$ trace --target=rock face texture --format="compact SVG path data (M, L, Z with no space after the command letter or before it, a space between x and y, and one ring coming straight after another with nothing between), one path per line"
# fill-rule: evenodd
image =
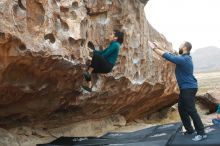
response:
M144 7L148 0L1 0L0 3L0 126L5 128L14 127L20 125L41 125L41 127L53 128L70 123L78 122L84 120L102 118L118 114L124 117L127 121L147 115L175 103L177 99L175 78L174 77L174 66L152 52L147 43L148 40L160 42L166 50L172 51L170 43L166 41L165 37L159 33L150 25L145 17ZM108 35L115 29L119 29L125 31L125 41L121 49L117 64L114 68L113 72L106 75L94 75L94 92L87 94L80 88L83 83L82 72L89 55L87 47L87 42L92 41L98 49L106 48L109 42Z

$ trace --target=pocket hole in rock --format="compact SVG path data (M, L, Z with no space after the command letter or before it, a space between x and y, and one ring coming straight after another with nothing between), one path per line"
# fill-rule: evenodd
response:
M53 34L51 33L47 34L44 36L45 41L46 40L49 39L51 43L55 43L55 38Z
M74 60L77 58L73 55L71 55L71 59Z
M77 42L74 38L70 37L69 36L68 40L71 45L76 45Z
M69 29L69 27L67 23L60 19L62 29L65 31L68 31Z
M0 33L0 38L4 38L5 37L5 33L1 32Z
M85 46L85 40L82 40L80 45L81 47Z
M78 2L73 2L72 5L73 8L75 9L79 7L79 6Z
M26 7L24 5L24 1L22 4L22 0L18 0L18 5L22 10L26 10Z
M16 5L14 5L13 8L13 12L15 17L17 17L18 6Z
M71 11L71 15L73 20L76 20L77 19L77 15L75 11Z
M19 47L19 49L23 51L27 49L25 45L23 44L22 43Z
M61 12L65 13L69 11L69 8L61 6L60 9Z

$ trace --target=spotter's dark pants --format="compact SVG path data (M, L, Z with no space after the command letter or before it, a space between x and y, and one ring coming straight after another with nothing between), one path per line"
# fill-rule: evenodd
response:
M195 106L195 96L197 92L198 89L194 88L196 89L181 89L180 92L178 104L178 109L183 125L188 132L193 132L194 130L191 124L191 122L190 117L193 121L193 122L195 129L197 133L197 134L201 135L205 134L204 130L204 126L198 113Z

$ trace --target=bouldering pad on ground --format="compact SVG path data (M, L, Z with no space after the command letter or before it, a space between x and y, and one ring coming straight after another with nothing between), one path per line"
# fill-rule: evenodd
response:
M71 137L61 137L54 141L50 143L46 144L40 144L36 146L74 146L72 145L81 146L93 146L114 145L139 146L144 146L148 145L153 146L166 146L167 144L175 134L181 128L181 124L179 123L174 123L172 124L168 124L164 125L156 126L133 132L125 133L108 133L100 137Z
M208 136L208 138L202 141L196 142L192 141L192 138L196 135L182 135L180 131L182 126L180 123L175 123L171 124L168 124L156 126L132 132L127 132L129 133L123 132L110 132L100 137L61 137L48 144L40 144L36 146L102 146L106 145L113 146L168 146L220 146L220 125L214 125L206 127L205 130Z

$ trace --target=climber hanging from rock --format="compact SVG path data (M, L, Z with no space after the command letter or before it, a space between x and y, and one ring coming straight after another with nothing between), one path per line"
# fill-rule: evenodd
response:
M124 39L124 33L120 31L116 30L114 30L109 37L110 41L111 41L108 47L105 49L101 51L102 50L96 50L92 42L88 42L88 47L90 51L91 53L92 51L92 59L87 69L83 74L84 77L88 84L88 86L82 86L84 89L90 92L92 91L92 87L91 76L92 73L100 73L105 74L111 72L116 63L120 49Z

